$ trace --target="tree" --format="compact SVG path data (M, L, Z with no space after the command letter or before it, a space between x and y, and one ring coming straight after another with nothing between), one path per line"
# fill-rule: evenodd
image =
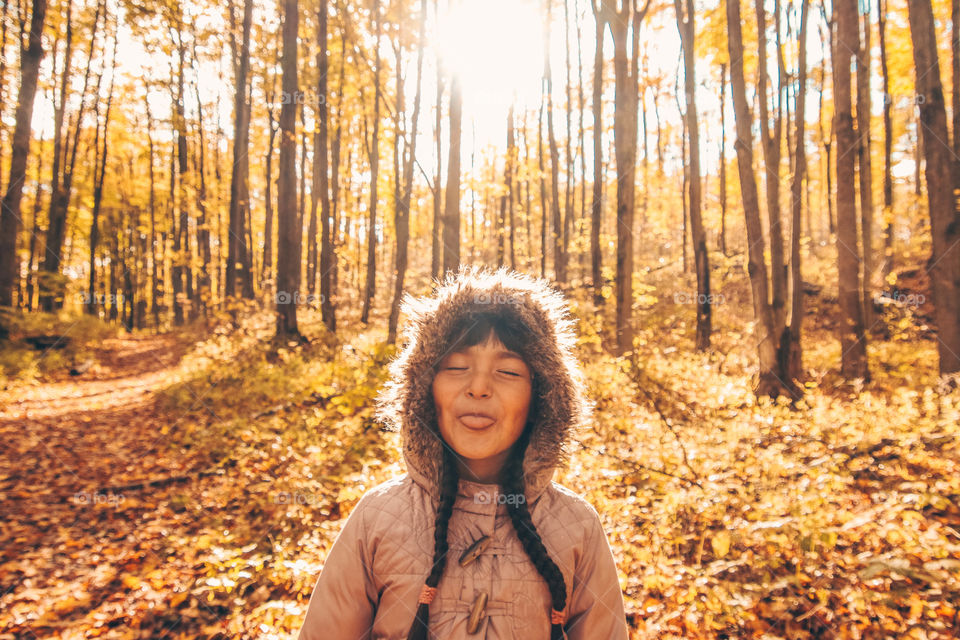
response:
M65 289L65 280L61 275L63 257L62 253L67 229L67 214L71 199L77 152L85 114L87 100L81 99L76 117L72 135L60 136L59 145L57 138L62 126L68 97L72 49L73 25L71 18L72 2L68 2L66 46L60 84L60 101L55 113L55 133L51 196L46 237L46 246L42 268L43 274L40 302L43 309L49 312L62 306ZM100 0L97 4L91 30L89 47L81 94L81 98L85 98L88 91L91 68L96 47L97 33L103 2Z
M786 351L785 379L792 381L802 379L802 364L801 335L804 312L801 266L801 240L802 186L806 169L805 141L804 137L805 125L806 79L807 75L806 60L807 55L806 44L809 0L801 0L800 29L798 39L798 90L796 96L796 126L793 163L794 173L791 183L791 210L792 214L790 271L792 287L791 294L790 323L781 340L781 352Z
M593 70L592 104L593 122L593 182L592 189L590 246L591 250L591 268L594 302L598 306L604 303L602 292L603 283L601 272L602 255L599 238L602 210L602 191L603 187L602 174L602 140L603 136L602 117L603 69L604 34L606 26L606 12L592 0L591 5L595 20L595 52Z
M892 100L890 96L890 87L887 57L886 32L887 9L886 0L877 0L878 16L878 27L880 50L880 62L882 77L883 96L884 150L883 189L884 250L884 259L882 263L881 274L883 281L890 272L893 266L893 219L892 147L893 139L892 112ZM954 20L954 28L959 28Z
M858 247L855 189L855 165L857 146L851 95L851 63L859 48L856 0L834 0L833 11L836 33L832 55L835 104L834 126L837 142L836 176L837 182L837 239L840 319L838 331L841 345L841 375L847 379L869 379L864 324L861 302L861 290L859 268L861 258Z
M102 206L103 192L109 148L108 143L109 126L116 69L116 57L119 27L115 29L111 69L111 76L106 105L106 110L103 127L103 138L102 149L98 147L98 141L94 141L95 155L99 155L99 162L95 162L94 169L94 186L92 218L89 242L90 247L88 292L85 308L86 312L93 315L97 315L97 308L95 292L95 259L97 248L99 228L98 223L99 214ZM100 134L100 123L97 117L96 128L96 135L99 140ZM98 79L98 95L100 79ZM100 106L98 102L96 109Z
M779 72L776 90L777 104L771 128L771 115L767 100L767 57L766 15L763 0L755 0L758 36L758 94L761 144L765 166L765 187L770 244L772 310L774 325L774 342L779 345L785 324L786 302L786 266L783 254L784 247L780 207L780 176L782 133L782 58L779 45L779 28L777 28L777 59ZM779 26L779 2L775 2L776 21Z
M863 260L862 269L862 297L863 321L866 327L872 326L872 283L876 260L874 256L872 231L874 218L872 188L870 117L871 106L870 89L870 29L870 13L868 9L862 15L861 21L863 38L862 43L857 52L856 62L857 92L856 110L857 124L857 160L859 168L859 190L861 210L861 220L860 229Z
M940 375L960 373L960 214L957 209L957 199L953 181L953 158L948 135L947 123L931 0L912 0L907 4L915 65L920 125L923 132L922 138L932 241L931 255L926 267L930 277L937 329L939 364Z
M545 26L543 80L547 102L546 108L547 118L547 133L549 145L551 165L551 188L550 192L552 241L551 247L554 258L554 276L557 282L566 283L566 263L565 246L563 242L563 225L561 217L559 190L559 152L554 131L553 88L550 55L550 38L552 19L552 0L547 0L547 12Z
M462 104L461 81L457 72L452 70L450 78L450 96L449 119L450 124L448 164L444 211L444 220L442 237L443 253L443 272L456 271L460 262L460 153L462 118Z
M328 330L333 334L336 330L335 310L332 303L332 267L336 257L333 249L330 217L331 207L328 180L328 79L329 57L327 51L328 19L328 0L320 0L318 11L318 49L317 56L318 78L318 107L317 112L318 126L314 147L315 166L313 186L313 191L320 197L321 215L320 282L322 319ZM312 206L315 211L317 195ZM314 283L311 275L310 284Z
M764 259L765 245L762 228L757 184L753 166L752 120L747 103L743 59L744 50L741 28L740 0L726 0L731 89L736 126L736 149L747 235L748 268L756 325L759 361L759 373L754 392L757 396L777 397L788 388L788 383L782 378L772 309L768 301L769 285Z
M363 298L363 307L361 315L361 322L365 325L368 321L370 309L375 292L376 280L376 229L379 171L379 153L380 89L380 71L381 64L380 47L382 24L379 0L373 0L372 10L375 27L374 62L374 108L372 124L372 134L368 149L371 176L370 181L370 198L368 212L367 243L367 259L366 280Z
M236 39L231 28L231 46L234 61L234 140L229 203L225 295L234 296L237 292L237 279L241 278L241 288L245 297L252 298L252 275L248 268L249 264L244 237L244 221L249 215L248 174L244 171L249 144L250 106L247 98L250 57L250 37L252 17L252 0L244 0L243 8L241 46L237 56ZM230 23L234 23L233 2L230 7Z
M302 340L297 323L297 305L299 294L301 243L301 231L297 214L296 197L297 193L295 161L296 147L296 123L298 99L297 54L297 40L299 16L298 0L283 0L282 45L281 65L282 71L281 89L285 98L282 102L280 114L280 144L278 190L278 243L276 307L277 313L277 337Z
M415 160L416 144L421 101L421 85L423 60L426 38L426 25L427 11L426 0L420 0L420 28L418 42L417 67L417 76L410 134L404 145L403 177L400 198L395 207L395 225L397 232L396 274L393 301L388 326L388 342L393 343L396 338L400 305L403 293L403 287L408 258L409 222L413 183L413 171ZM401 112L398 96L398 114Z
M698 350L704 350L710 347L711 322L710 268L706 244L706 237L701 214L701 185L699 151L699 130L696 101L695 57L695 10L693 0L674 0L678 30L681 37L684 61L684 78L686 109L686 127L689 143L688 167L690 174L688 185L689 211L697 281L697 316L695 345Z
M26 48L21 43L20 60L20 84L17 101L9 177L6 191L0 203L0 306L13 306L12 294L19 276L19 262L17 258L16 243L19 232L20 208L31 134L31 123L41 61L43 56L42 35L45 22L47 6L46 0L33 0L28 41ZM0 338L6 337L6 329L0 326Z
M603 0L603 9L606 13L605 21L610 27L614 44L615 90L614 139L617 173L617 201L616 300L616 319L617 353L621 355L633 349L632 308L633 234L635 179L635 167L637 144L638 112L638 71L639 31L642 20L651 5L648 0L642 10L636 9L635 0L625 0L619 10L608 0ZM628 25L631 31L631 48L629 58L627 52Z

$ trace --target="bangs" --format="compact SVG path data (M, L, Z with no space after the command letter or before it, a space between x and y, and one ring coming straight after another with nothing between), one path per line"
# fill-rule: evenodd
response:
M492 335L509 350L520 355L529 366L530 360L525 347L533 342L532 332L522 321L510 314L504 313L479 312L465 315L456 322L445 339L443 353L451 353L486 343Z

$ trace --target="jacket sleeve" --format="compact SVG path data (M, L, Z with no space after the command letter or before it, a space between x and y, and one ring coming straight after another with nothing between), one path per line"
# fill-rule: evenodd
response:
M569 640L590 640L602 638L606 640L628 640L628 633L623 600L616 564L598 515L594 512L594 518L590 524L583 556L575 571L565 630Z
M349 516L329 552L311 597L304 622L297 640L357 640L370 638L378 597L371 575L371 560L367 545L368 540L365 520L366 502L362 497Z

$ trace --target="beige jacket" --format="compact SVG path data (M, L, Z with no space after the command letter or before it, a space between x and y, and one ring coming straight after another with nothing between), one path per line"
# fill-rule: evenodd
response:
M475 282L480 289L447 283L430 301L405 301L405 311L411 320L403 353L392 363L392 379L379 399L379 418L401 430L408 473L370 489L356 505L330 551L314 589L299 640L405 640L415 615L419 593L429 572L434 550L434 526L438 502L440 446L430 388L433 363L440 361L443 347L439 338L458 314L502 304L536 330L539 337L525 356L532 368L549 380L524 459L524 490L532 521L549 554L563 574L567 590L565 634L570 639L626 640L628 634L617 568L596 510L573 492L551 481L556 467L567 459L566 443L573 427L584 420L588 406L572 352L573 338L561 299L538 281L519 279L500 271ZM449 556L429 611L429 636L445 640L549 640L551 603L548 586L524 552L497 486L461 480L448 530ZM471 608L483 592L488 597L478 631L468 636L466 629ZM472 561L461 567L460 559L469 546L483 536L490 536L490 544Z

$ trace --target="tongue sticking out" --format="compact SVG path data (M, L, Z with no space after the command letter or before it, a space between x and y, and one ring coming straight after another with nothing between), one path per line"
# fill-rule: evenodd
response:
M460 417L460 421L469 428L474 429L482 429L491 425L496 421L492 418L473 415L467 415Z

